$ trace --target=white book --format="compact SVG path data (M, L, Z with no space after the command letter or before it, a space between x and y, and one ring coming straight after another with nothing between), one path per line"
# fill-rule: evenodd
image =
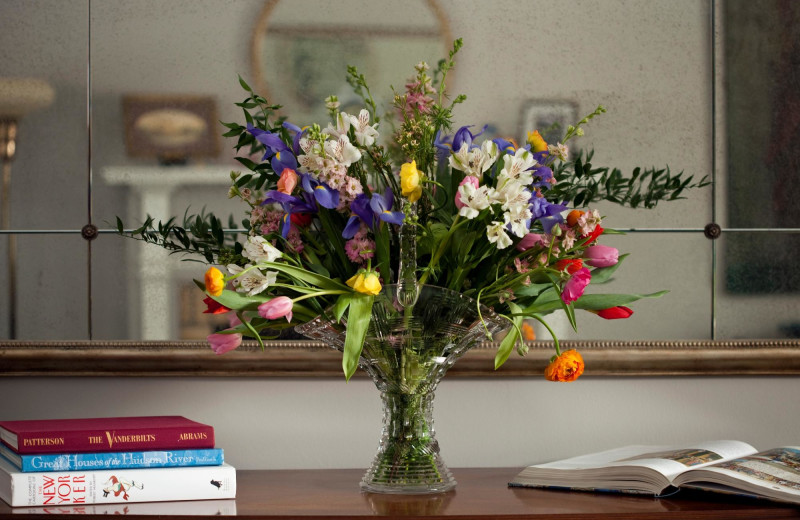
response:
M739 441L709 441L683 446L629 446L528 467L521 471L509 485L519 487L540 487L662 495L683 487L755 497L800 504L800 447L782 447L760 452L750 445Z
M29 506L58 506L119 503L225 499L236 498L236 471L231 465L157 468L46 472L22 472L0 457L0 497L12 507Z

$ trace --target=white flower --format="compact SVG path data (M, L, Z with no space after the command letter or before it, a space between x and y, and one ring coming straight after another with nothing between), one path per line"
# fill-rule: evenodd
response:
M339 139L342 135L346 136L349 130L351 122L351 116L344 112L338 112L336 119L336 127L334 128L330 122L327 128L321 132Z
M517 180L524 185L529 185L533 180L533 174L527 170L536 165L537 161L533 158L533 154L523 148L518 148L513 156L509 154L504 156L504 167L501 172L505 174L508 178Z
M489 207L490 203L486 186L481 186L477 188L468 182L458 187L458 192L461 201L464 205L459 211L459 215L469 219L473 219L477 217L480 211Z
M520 206L529 206L532 193L526 189L526 186L517 180L509 178L502 172L498 176L498 188L492 191L490 195L493 202L500 203L504 211L511 211Z
M451 167L464 172L468 175L472 175L478 177L490 167L492 166L497 159L499 151L497 145L491 141L484 141L480 148L474 148L470 150L467 144L463 143L460 149L452 154L449 159L449 163Z
M282 252L273 246L263 236L249 236L244 246L242 255L256 264L267 262L272 262L283 256Z
M530 221L532 217L532 213L528 205L517 205L510 210L505 212L504 215L505 224L509 226L512 233L520 238L525 236L529 231Z
M236 278L233 279L233 284L237 292L243 292L250 296L256 295L264 291L271 285L275 283L277 278L277 272L268 270L265 274L256 268L250 270ZM252 267L252 264L247 264L244 269L236 264L230 264L226 267L230 273L235 275L240 273L247 269Z
M346 135L342 135L337 138L339 139L325 141L324 145L325 153L332 158L338 163L348 167L353 163L359 161L361 158L361 152L354 146L350 142Z
M487 228L487 237L490 243L496 243L498 249L504 249L510 246L513 242L506 232L505 228L506 224L503 222L493 221Z
M371 146L379 135L378 131L376 130L378 123L372 126L369 125L369 113L366 109L362 109L360 112L358 117L354 116L350 116L351 123L354 129L356 140L361 146Z
M578 230L582 236L590 235L601 222L601 217L597 209L586 212L577 219L577 226Z

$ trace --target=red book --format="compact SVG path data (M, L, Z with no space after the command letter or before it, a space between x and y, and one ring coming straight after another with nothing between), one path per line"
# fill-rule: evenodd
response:
M151 416L147 417L130 417L5 421L0 421L0 439L19 454L27 454L162 450L209 448L213 448L215 444L213 427L193 421L180 416Z

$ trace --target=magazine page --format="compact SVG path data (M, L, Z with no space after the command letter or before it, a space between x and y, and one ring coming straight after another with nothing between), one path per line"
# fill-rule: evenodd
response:
M707 441L683 446L666 446L634 445L535 466L532 468L554 470L575 470L596 468L637 467L647 467L665 475L669 480L691 468L699 468L722 461L753 454L758 450L748 444L738 441Z
M714 465L699 472L689 472L676 479L676 483L685 483L690 486L702 487L705 482L729 486L745 491L770 497L787 499L796 501L800 499L800 447L792 446L773 449Z

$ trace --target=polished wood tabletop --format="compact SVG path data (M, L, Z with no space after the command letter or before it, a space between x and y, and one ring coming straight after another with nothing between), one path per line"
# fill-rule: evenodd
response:
M658 499L645 496L516 488L510 488L506 485L522 468L452 469L458 484L455 490L442 494L426 495L391 495L363 493L357 487L364 470L289 470L237 471L237 499L232 501L175 502L51 508L11 508L0 501L0 520L9 520L12 514L26 513L26 518L50 516L54 514L80 514L92 516L115 514L152 518L153 515L173 520L234 514L241 518L300 519L369 518L374 516L463 520L497 518L506 520L523 519L579 520L616 519L683 519L800 519L800 507L724 495L682 491L672 497Z

